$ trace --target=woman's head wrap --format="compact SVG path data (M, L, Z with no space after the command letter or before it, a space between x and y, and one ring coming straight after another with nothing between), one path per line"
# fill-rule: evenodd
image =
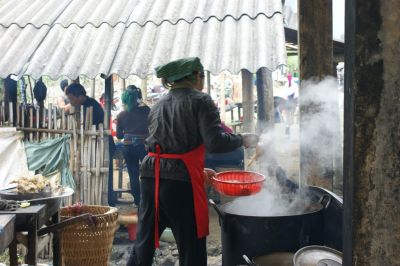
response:
M191 75L195 72L203 72L204 69L198 57L187 57L189 58L184 58L173 61L155 68L156 74L158 78L162 78L169 82L173 82L181 79L187 76Z
M122 102L126 107L127 111L130 112L133 108L138 107L140 102L142 98L141 90L140 89L133 85L129 85L125 91L123 93L121 99L122 97Z

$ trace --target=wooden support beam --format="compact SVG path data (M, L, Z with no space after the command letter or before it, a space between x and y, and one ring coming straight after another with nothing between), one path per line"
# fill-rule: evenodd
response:
M400 34L398 22L400 18L400 2L392 0L374 0L366 1L346 1L346 26L345 83L344 87L345 97L344 194L344 244L343 265L398 265L400 260L400 199L399 195L400 181L400 147L399 143L400 135L399 125L400 117L400 92L399 88L400 80L400 68L398 51L400 40Z
M243 105L242 103L243 109L243 131L246 132L254 132L255 128L254 127L254 107L253 84L253 74L249 72L250 71L244 69L243 71L242 69L242 99Z
M333 53L332 30L332 0L298 0L299 25L298 38L299 42L300 78L300 90L299 94L300 104L300 185L318 185L332 190L332 175L327 173L333 173L333 158L331 158L332 164L321 162L317 152L311 148L306 144L308 140L309 136L301 134L310 130L308 121L311 116L317 112L316 107L310 104L304 104L302 101L302 92L304 88L304 81L309 80L321 81L325 77L334 73L332 59ZM330 134L326 134L328 139Z
M261 68L256 72L257 80L256 86L257 88L257 129L258 133L262 133L264 130L268 130L274 126L274 108L273 89L273 85L272 72L266 68Z

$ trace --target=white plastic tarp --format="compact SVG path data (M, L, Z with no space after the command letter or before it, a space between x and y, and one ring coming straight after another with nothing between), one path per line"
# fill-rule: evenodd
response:
M24 176L28 176L29 174L27 162L27 158L24 147L23 141L23 132L17 131L16 132L16 128L0 128L0 188L8 185L11 180Z

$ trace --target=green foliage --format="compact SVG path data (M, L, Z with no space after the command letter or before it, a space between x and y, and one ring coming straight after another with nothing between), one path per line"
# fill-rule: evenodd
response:
M287 57L287 65L290 72L293 73L294 73L296 69L297 73L299 68L299 64L298 60L299 60L297 55L292 55Z

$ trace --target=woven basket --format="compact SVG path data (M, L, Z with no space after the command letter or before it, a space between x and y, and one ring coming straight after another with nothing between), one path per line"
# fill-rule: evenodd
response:
M85 220L72 225L67 226L61 230L60 238L61 242L61 249L63 264L67 266L85 266L94 265L98 266L103 265L107 265L110 257L114 235L117 228L117 221L118 213L116 208L106 206L86 205L82 205L82 213L90 213L95 217L96 225L92 224ZM75 216L71 210L66 207L60 209L61 221Z

